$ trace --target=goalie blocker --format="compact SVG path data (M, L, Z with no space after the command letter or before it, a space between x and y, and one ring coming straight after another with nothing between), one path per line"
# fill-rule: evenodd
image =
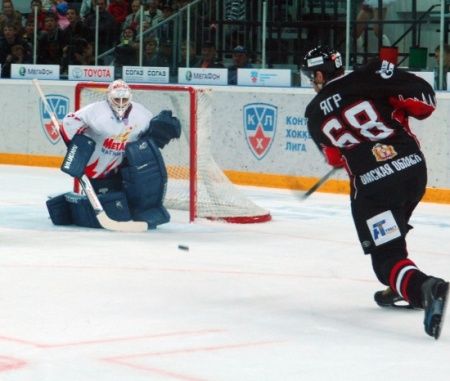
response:
M127 221L131 220L147 222L150 230L170 220L170 215L163 205L167 184L167 174L163 158L159 150L165 146L171 139L180 137L181 127L179 120L172 116L172 112L165 110L151 120L148 131L135 142L127 144L125 154L126 159L118 174L106 179L93 179L94 188L107 192L99 195L99 200L109 218L118 221ZM46 204L52 221L55 225L69 225L73 224L85 227L100 228L93 209L86 197L72 192L68 192L49 199ZM66 156L61 167L62 171L74 177L82 176L86 167L95 148L95 142L87 136L78 134L70 142Z

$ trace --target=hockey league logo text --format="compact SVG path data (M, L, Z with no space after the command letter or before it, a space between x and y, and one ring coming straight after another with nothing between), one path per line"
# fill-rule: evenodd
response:
M247 143L255 157L259 160L263 158L269 151L275 135L277 120L277 107L269 104L259 103L246 104L243 109L244 125L244 129Z
M54 145L58 143L60 139L60 135L59 131L55 128L51 120L50 116L45 107L42 101L40 101L40 112L41 124L45 134L49 141ZM51 95L46 95L46 99L50 107L53 111L58 121L61 121L64 117L69 111L69 99L63 95L49 94Z

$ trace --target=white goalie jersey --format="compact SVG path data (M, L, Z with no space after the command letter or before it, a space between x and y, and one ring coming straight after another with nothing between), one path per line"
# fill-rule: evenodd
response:
M95 149L85 170L86 175L91 178L103 178L113 171L122 163L125 152L126 144L137 140L140 133L148 129L150 120L153 118L153 114L140 103L131 102L131 106L126 112L125 116L120 120L115 114L106 100L90 104L73 113L70 113L64 117L60 131L63 138L68 143L76 133L84 134L94 140L96 144Z

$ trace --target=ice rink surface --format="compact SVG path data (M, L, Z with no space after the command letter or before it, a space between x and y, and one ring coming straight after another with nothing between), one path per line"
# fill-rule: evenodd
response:
M70 190L70 179L58 170L0 165L0 381L144 381L172 380L195 381L311 381L448 380L450 376L450 320L445 327L440 340L436 341L423 333L423 311L381 309L373 301L373 293L381 288L372 273L370 259L362 254L351 219L347 196L316 193L305 201L299 201L293 192L271 189L242 188L254 201L272 211L273 221L265 224L241 225L204 221L189 224L185 212L172 212L172 222L147 233L117 233L101 230L53 226L48 218L44 203L48 195ZM422 203L411 220L415 228L409 235L410 256L424 272L450 279L450 205ZM189 245L189 251L178 250L178 244Z

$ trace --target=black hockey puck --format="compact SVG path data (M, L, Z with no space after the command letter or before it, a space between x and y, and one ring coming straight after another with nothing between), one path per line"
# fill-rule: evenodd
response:
M189 246L185 245L183 245L179 244L178 247L178 249L186 251L189 251Z

